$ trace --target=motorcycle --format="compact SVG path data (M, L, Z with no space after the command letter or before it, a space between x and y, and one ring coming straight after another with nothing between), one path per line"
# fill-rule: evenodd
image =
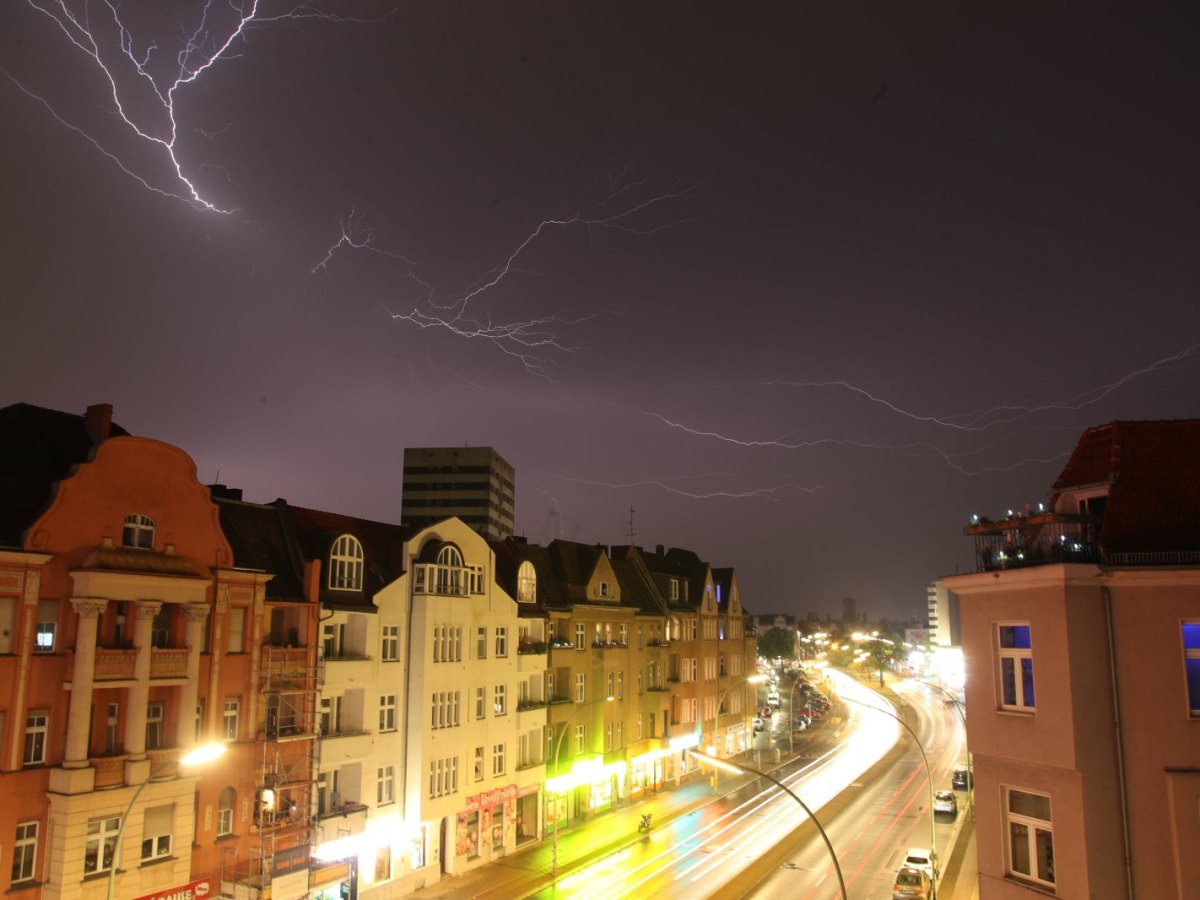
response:
M648 834L651 828L651 823L652 815L648 813L641 816L638 828L638 832Z

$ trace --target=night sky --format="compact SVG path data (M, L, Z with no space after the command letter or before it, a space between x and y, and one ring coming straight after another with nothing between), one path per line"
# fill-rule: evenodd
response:
M122 427L182 446L197 462L200 480L242 487L245 495L398 522L403 447L491 444L517 469L517 531L533 541L629 542L631 505L636 544L686 547L737 572L751 612L838 612L844 595L873 617L922 614L929 580L974 565L965 521L1042 501L1082 429L1106 421L1200 416L1198 25L1195 3L1151 15L1134 3L986 3L422 2L325 5L324 10L373 22L286 17L290 6L270 1L211 66L167 95L204 5L139 1L120 5L135 57L174 106L176 159L206 204L187 202L164 145L139 137L118 116L104 71L68 35L87 45L52 0L11 0L0 8L3 309L0 404L23 401L82 414L88 403L111 402ZM127 114L148 136L168 137L172 117L120 47L110 8L97 0L88 19ZM217 4L185 65L195 71L238 27L228 6Z

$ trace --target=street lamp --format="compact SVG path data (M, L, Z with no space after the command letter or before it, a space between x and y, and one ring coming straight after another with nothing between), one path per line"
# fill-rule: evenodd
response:
M716 711L716 717L714 723L714 735L719 746L720 718L722 705L725 698L731 691L749 684L758 684L766 681L766 676L759 674L745 678L744 684L738 685L732 685L719 695ZM713 782L714 794L719 792L719 769L715 768ZM715 755L720 746L712 747L710 752Z
M557 740L553 759L555 776L559 776L559 761L563 739L570 729L570 725L574 718L582 711L599 703L613 701L614 697L610 695L600 700L596 700L576 705L576 707L565 722ZM557 836L560 824L556 821L552 837L552 877L556 877L558 856L557 849ZM546 803L547 809L549 804L549 791L546 791Z
M847 900L846 888L841 868L835 851L823 827L811 809L805 804L803 800L782 782L770 775L764 772L745 765L736 766L702 753L693 751L693 755L716 768L725 770L733 774L743 774L747 772L766 779L774 784L796 801L813 822L821 836L832 860L837 876L843 900Z
M927 774L929 801L930 849L936 860L935 814L933 802L934 791L932 774L924 748L917 736L910 726L894 713L879 707L842 696L842 699L888 716L892 718L905 728L911 736L921 755Z
M124 832L130 815L138 799L151 779L147 779L139 784L121 818L118 828L108 877L107 894L108 900L113 900L114 896L116 874L119 866ZM194 766L208 763L224 754L226 750L225 743L212 743L199 746L178 760L179 765ZM102 845L98 850L102 862L104 849Z

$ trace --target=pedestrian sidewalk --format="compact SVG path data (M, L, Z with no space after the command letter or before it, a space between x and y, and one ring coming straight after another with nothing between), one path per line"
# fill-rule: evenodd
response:
M641 815L651 814L653 829L700 808L714 799L714 791L708 776L702 771L694 773L681 785L646 794L637 800L595 815L560 834L557 841L557 866L553 838L533 842L501 859L458 876L450 876L416 893L421 898L477 898L481 900L509 900L531 896L554 883L556 867L558 878L589 863L642 840L644 836L639 830ZM720 779L721 795L734 791L755 777L749 774L737 776L723 774ZM736 765L739 760L758 766L752 751L728 760ZM781 765L789 760L785 753Z

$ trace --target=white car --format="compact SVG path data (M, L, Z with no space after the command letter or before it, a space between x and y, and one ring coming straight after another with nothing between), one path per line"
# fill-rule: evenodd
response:
M928 874L932 882L936 885L939 873L936 854L927 848L910 847L902 864L905 867L922 870Z
M780 703L780 695L774 691L768 692L767 700L768 704L775 707L778 707Z
M753 728L754 732L760 732L764 730L765 726L765 722L763 718L759 717L754 717L753 722Z

